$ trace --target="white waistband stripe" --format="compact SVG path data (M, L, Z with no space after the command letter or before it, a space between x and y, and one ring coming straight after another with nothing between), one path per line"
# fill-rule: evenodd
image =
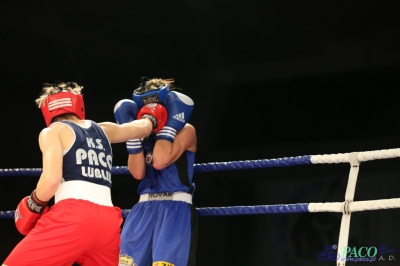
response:
M188 193L182 192L163 192L159 193L149 193L140 195L140 197L139 202L160 200L164 200L181 201L186 202L190 204L192 204L192 195Z
M55 195L55 203L65 199L77 199L86 200L100 205L107 206L113 206L111 198L111 191L109 187L84 181L68 181L66 182L62 182L59 187Z

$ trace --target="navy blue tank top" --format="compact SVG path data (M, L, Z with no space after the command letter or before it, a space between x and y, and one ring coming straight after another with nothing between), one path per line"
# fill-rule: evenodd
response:
M63 159L63 178L65 182L76 180L85 181L106 186L111 188L112 151L111 146L107 137L101 127L95 122L90 120L86 120L88 127L82 127L70 121L65 120L56 123L62 123L68 125L73 131L75 135L75 140L69 150L65 151Z
M194 169L195 153L190 151L185 151L176 162L161 170L157 170L152 167L152 155L155 143L155 138L154 134L152 134L143 141L143 147L146 163L146 173L145 178L141 180L138 189L138 194L168 192L186 192L193 195L195 189L195 185L193 182L193 175Z

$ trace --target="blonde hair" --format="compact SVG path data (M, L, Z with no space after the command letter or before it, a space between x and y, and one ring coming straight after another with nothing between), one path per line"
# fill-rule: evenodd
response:
M79 85L75 82L57 82L55 83L46 83L44 84L42 90L42 94L35 101L39 108L40 108L43 103L47 98L49 96L56 93L63 91L71 91L80 95L83 88L84 87Z
M173 87L175 81L172 78L166 79L157 78L153 78L145 82L145 85L149 86L152 89L157 89L161 86L164 85L168 85L172 87Z
M166 84L169 88L169 90L175 90L180 89L175 86L175 82L174 79L170 78L166 79L158 78L154 78L150 79L146 77L142 77L140 85L134 91L134 93L140 94L149 91L158 89Z

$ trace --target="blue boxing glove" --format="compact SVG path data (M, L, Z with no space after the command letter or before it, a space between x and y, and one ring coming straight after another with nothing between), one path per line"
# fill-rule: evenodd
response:
M170 91L165 98L164 103L168 113L168 118L167 122L163 128L157 133L156 139L166 140L172 142L174 141L177 132L181 130L189 120L191 116L192 112L194 108L194 103L192 99L186 95L175 91Z
M132 100L128 99L124 99L117 102L117 103L114 108L114 115L115 119L118 124L122 124L134 121L136 118L139 108L137 104Z
M114 108L114 115L115 119L118 124L122 124L134 121L136 117L139 110L139 108L137 104L132 100L128 99L125 99L118 101ZM129 154L137 154L141 152L143 150L142 143L141 139L131 139L126 142L126 144L127 150Z

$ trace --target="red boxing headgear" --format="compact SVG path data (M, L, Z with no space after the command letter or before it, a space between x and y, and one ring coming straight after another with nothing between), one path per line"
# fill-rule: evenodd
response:
M42 104L40 108L41 108L47 127L51 124L53 118L60 115L68 113L72 113L76 115L80 119L85 119L85 111L83 97L81 94L75 93L71 91L62 91L57 93L49 95L46 99Z

